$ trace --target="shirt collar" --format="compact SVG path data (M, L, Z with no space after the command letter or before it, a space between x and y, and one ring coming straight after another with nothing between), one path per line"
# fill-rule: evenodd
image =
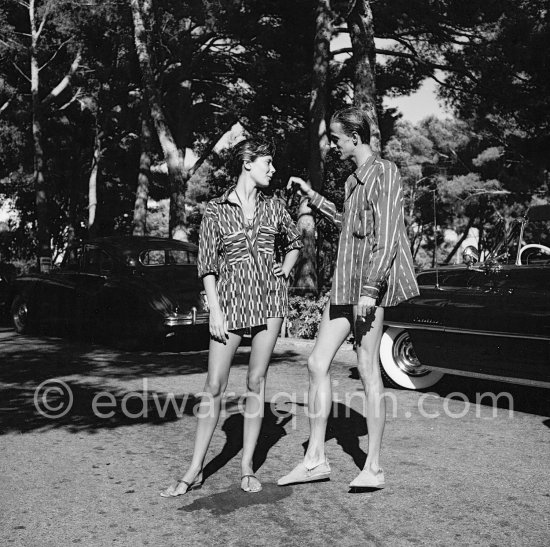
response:
M368 159L355 170L353 174L358 183L365 184L366 180L365 176L368 170L374 163L378 157L376 154L372 154Z
M235 190L236 186L234 183L233 185L228 188L221 196L216 199L218 202L223 203L227 202L228 203L234 204L236 203L230 200L229 199L229 195ZM257 190L257 196L259 201L265 201L266 197L265 196L261 190Z

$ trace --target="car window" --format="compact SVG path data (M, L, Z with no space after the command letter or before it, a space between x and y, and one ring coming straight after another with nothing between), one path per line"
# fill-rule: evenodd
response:
M63 259L62 268L66 270L74 271L78 271L80 268L82 253L82 247L69 247L67 250Z
M177 249L149 249L140 254L139 259L140 263L145 266L185 265L196 264L197 260L197 254L193 251Z
M528 222L525 227L522 244L538 244L550 247L550 221L545 221L541 220L541 221Z
M96 247L87 246L84 253L82 264L82 268L84 272L100 275L106 275L112 272L113 268L113 261L109 254L103 250Z

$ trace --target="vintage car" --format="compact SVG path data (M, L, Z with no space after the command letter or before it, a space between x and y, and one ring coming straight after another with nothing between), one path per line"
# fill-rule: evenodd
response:
M3 323L7 318L9 314L9 297L12 284L16 276L16 267L6 262L0 262L0 323Z
M483 262L477 264L475 249L466 248L464 255L465 264L441 267L420 272L417 276L420 295L395 307L385 309L385 330L381 343L380 356L382 374L387 385L411 389L424 389L434 385L445 373L487 378L542 387L550 387L550 204L530 207L525 218L515 220L506 228L503 222L494 248Z
M24 275L16 278L12 286L10 298L12 323L17 332L70 333L80 336L90 335L100 340L107 340L121 346L131 348L146 342L160 341L180 333L188 337L208 338L208 309L201 282L197 274L197 245L170 239L150 237L115 236L95 239L73 245L67 249L60 267L48 273Z

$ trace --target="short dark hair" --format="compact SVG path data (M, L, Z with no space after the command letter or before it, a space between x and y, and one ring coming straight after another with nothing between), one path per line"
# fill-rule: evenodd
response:
M361 138L361 141L366 144L369 144L371 135L370 124L370 119L365 111L357 107L347 107L338 110L331 116L331 123L339 123L341 126L345 134L351 137L355 131Z
M229 161L229 171L232 176L238 176L241 172L243 163L246 161L253 161L259 157L266 156L273 156L275 151L273 143L257 139L246 139L240 141L233 146L230 152Z

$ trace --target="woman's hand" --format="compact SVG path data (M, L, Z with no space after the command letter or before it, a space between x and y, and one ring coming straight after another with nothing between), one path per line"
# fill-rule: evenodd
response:
M376 299L368 296L361 296L357 305L357 315L358 319L363 320L374 313L376 309Z
M282 277L286 279L288 278L288 273L285 272L281 264L277 263L275 263L272 270L275 276L280 277Z
M299 177L291 176L288 181L286 188L290 190L298 190L301 195L307 195L309 198L312 192L310 183L305 181Z
M218 308L210 309L209 320L209 324L210 334L213 339L224 344L226 344L227 339L229 338L228 333L227 322L223 313L219 307Z

